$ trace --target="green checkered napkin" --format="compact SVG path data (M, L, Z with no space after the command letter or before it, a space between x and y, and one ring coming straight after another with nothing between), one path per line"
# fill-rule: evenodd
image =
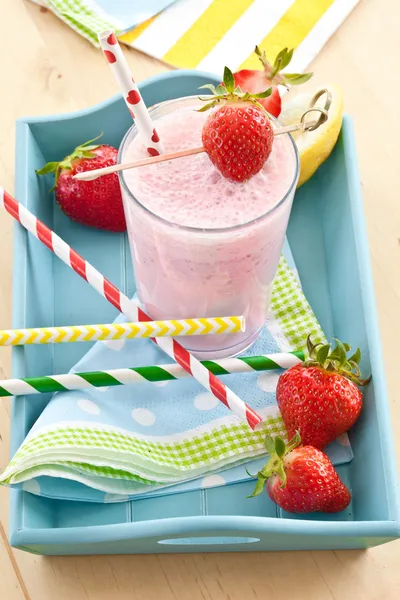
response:
M46 476L72 480L106 493L132 495L167 486L194 479L242 463L265 453L263 440L266 433L279 434L285 438L285 429L276 404L273 384L268 389L268 377L276 383L276 373L232 374L225 380L232 389L251 404L265 418L262 431L253 432L235 416L220 405L212 411L202 410L196 414L194 398L199 395L198 384L191 380L170 382L166 387L156 387L150 383L109 389L106 394L95 388L85 395L78 391L62 392L55 395L1 476L0 483L15 484ZM271 341L280 351L306 350L306 338L310 333L315 341L324 341L324 335L303 293L296 276L282 256L273 287L270 313L264 333L251 350L253 354L265 353L271 346ZM164 419L188 421L189 425L166 435L168 428L154 431L149 420L150 408L155 412L165 410ZM133 409L141 426L135 431L127 428L127 417L135 405L135 398L139 398L139 407ZM89 352L109 353L107 360L118 360L118 354L99 343ZM175 405L168 407L172 394L183 394L178 413ZM121 410L121 426L115 426L115 416ZM149 341L144 340L145 348L154 348ZM144 404L140 404L141 396L148 393ZM129 413L122 413L129 402ZM214 416L204 421L208 412ZM110 394L120 394L114 398L110 398ZM107 424L107 413L112 416ZM262 376L263 386L258 385ZM136 391L142 386L145 391Z
M99 47L98 34L105 30L112 29L116 31L121 31L126 28L124 24L117 19L104 12L98 4L92 0L48 0L44 3L33 0L37 3L45 6L51 10L54 14L62 20L76 32L88 40L94 47Z

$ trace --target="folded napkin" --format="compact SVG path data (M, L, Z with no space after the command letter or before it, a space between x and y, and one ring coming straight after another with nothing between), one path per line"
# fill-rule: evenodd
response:
M25 490L48 497L73 500L105 502L126 500L139 494L158 495L241 481L249 478L242 463L266 454L263 441L266 432L287 436L276 403L275 390L279 372L253 373L227 375L227 384L265 418L262 432L253 432L193 379L115 387L56 393L1 476L0 483L23 486ZM274 284L269 316L262 334L250 351L252 355L304 349L307 335L312 334L314 341L325 341L324 335L302 291L294 268L282 256ZM169 359L149 340L119 340L107 342L97 342L72 371L83 371L169 363ZM328 453L335 464L347 462L353 458L348 438L344 437L330 446ZM250 467L255 472L265 459L263 458ZM285 254L292 261L287 245Z
M69 26L93 44L98 47L97 34L106 29L113 29L121 33L126 32L151 19L178 0L57 0L31 0L35 3L49 9Z
M290 72L301 72L307 67L355 6L359 0L180 0L176 2L168 0L78 0L46 0L48 7L71 27L98 47L97 34L107 28L115 28L122 42L178 68L193 68L221 75L227 63L233 71L242 68L259 68L259 63L253 52L255 44L266 50L272 59L284 46L297 48L290 66Z

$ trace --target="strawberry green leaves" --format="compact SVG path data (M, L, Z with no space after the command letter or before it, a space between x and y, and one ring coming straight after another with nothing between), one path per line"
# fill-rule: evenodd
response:
M213 93L211 94L216 94L216 87L212 84L206 84L204 85L199 87L198 89L208 89Z
M312 77L313 73L306 73L302 74L294 73L281 73L291 62L293 55L294 49L283 48L277 55L272 65L266 57L266 52L261 50L257 45L255 48L255 53L259 58L264 68L267 78L273 83L277 85L285 85L286 87L290 85L299 85L305 83Z
M349 363L353 362L357 364L359 364L359 363L361 359L361 352L359 348L358 348L354 354L348 359ZM348 350L352 349L350 348L350 346Z
M277 55L274 62L274 68L276 69L276 73L288 66L291 61L293 55L294 49L290 49L290 51L287 47L283 49L282 49Z
M282 438L281 439L278 435L275 439L275 451L278 457L281 458L284 456L286 448L285 443Z
M45 175L56 171L57 167L58 169L59 162L50 162L46 164L42 169L36 170L36 174L41 175Z
M329 345L324 345L319 348L317 352L316 359L320 364L324 364L327 358L329 353L330 347Z
M300 85L307 82L313 75L313 73L296 74L292 74L286 73L284 75L286 83L290 85Z
M62 170L65 169L72 170L72 161L84 158L94 158L95 154L92 152L99 147L99 144L91 144L103 136L102 132L100 135L76 147L72 153L59 162L49 162L41 169L36 170L36 175L46 175L50 173L55 173L55 185L50 191L54 190L57 184L59 176Z
M264 489L266 481L273 475L277 475L280 480L282 489L286 484L286 474L283 459L299 445L301 441L300 435L297 431L292 439L286 444L284 440L279 436L273 437L269 435L265 436L264 444L270 456L269 462L254 476L247 472L251 477L257 478L257 482L254 491L249 497L250 498L259 495Z
M224 85L226 89L229 93L233 93L235 89L235 85L234 78L232 71L227 67L225 65L223 79Z
M336 346L332 349L330 344L313 344L309 335L307 341L307 346L309 357L305 362L305 366L318 366L329 372L339 373L355 383L362 386L369 382L369 378L365 380L361 379L361 374L359 365L361 358L361 352L359 347L354 354L348 358L347 353L351 351L351 346L335 338Z
M271 455L275 452L275 444L274 440L271 435L266 435L264 442L264 444L268 453Z
M288 50L288 48L283 48L278 54L275 59L271 73L271 81L275 76L275 75L285 68L290 62L293 55L294 49ZM256 47L255 53L260 57L263 64L266 62L265 52L262 54L258 47Z
M222 101L233 101L250 102L262 108L256 100L266 98L270 96L272 92L272 87L258 93L252 94L249 91L243 92L239 86L235 86L235 79L231 70L227 67L224 68L223 84L219 84L216 88L213 84L205 84L198 89L207 89L211 91L212 94L210 102L210 96L203 98L199 97L200 100L208 103L200 108L197 112L204 112L215 106Z
M266 478L260 477L257 480L254 491L253 492L249 497L250 498L260 495L263 492L266 480Z
M246 94L249 94L249 97L254 98L260 98L260 99L269 97L270 96L272 92L272 88L271 87L260 93L251 94L251 95L247 92L245 93L244 98L246 98Z

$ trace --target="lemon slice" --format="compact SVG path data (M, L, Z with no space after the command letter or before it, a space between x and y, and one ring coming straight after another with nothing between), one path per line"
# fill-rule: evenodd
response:
M328 120L313 131L296 132L292 133L300 154L300 174L298 187L307 181L330 154L337 140L341 129L343 109L343 97L340 88L334 85L325 85L318 89L326 89L331 95L331 103L328 112ZM317 90L297 95L293 98L287 97L283 104L279 120L284 125L288 125L298 123L302 115L308 108ZM327 97L325 93L315 103L315 107L324 108ZM307 117L314 120L314 113L310 113ZM319 114L315 113L315 119Z

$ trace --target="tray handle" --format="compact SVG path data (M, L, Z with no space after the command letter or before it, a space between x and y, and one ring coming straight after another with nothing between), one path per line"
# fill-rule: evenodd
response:
M168 538L157 541L158 544L163 545L190 546L202 546L206 545L210 546L240 544L251 544L260 542L260 538L255 537L237 536L196 536L192 537Z

